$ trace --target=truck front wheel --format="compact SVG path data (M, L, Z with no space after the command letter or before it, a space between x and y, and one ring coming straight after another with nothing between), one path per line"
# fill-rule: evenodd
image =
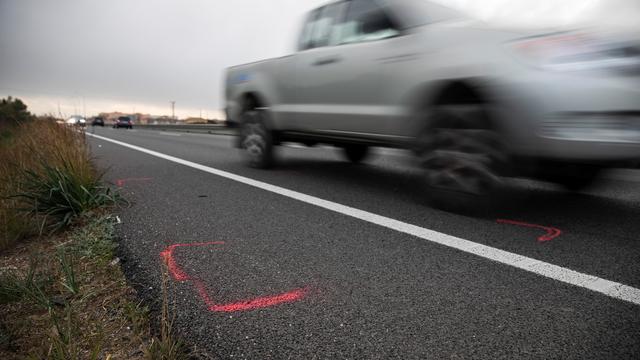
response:
M266 116L267 116L265 109L254 108L245 110L242 116L242 121L240 131L240 147L248 165L252 167L265 169L271 167L274 161L274 153L273 134L267 126Z

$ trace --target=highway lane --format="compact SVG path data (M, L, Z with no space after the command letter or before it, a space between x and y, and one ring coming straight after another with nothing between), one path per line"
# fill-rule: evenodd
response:
M205 348L222 356L324 357L400 357L404 358L472 356L492 358L497 356L603 358L613 354L624 357L638 354L639 307L422 241L415 238L320 209L99 140L90 140L102 164L111 165L109 179L152 179L124 184L123 191L135 201L133 207L123 210L122 240L133 277L157 289L158 255L166 245L177 242L227 241L222 249L184 249L176 253L178 263L185 264L213 298L223 302L298 288L309 289L302 301L231 315L208 312L191 283L178 283L180 310L178 321L183 331ZM637 183L615 180L587 194L571 195L535 182L519 182L510 192L514 205L483 218L470 218L430 209L420 200L418 172L403 153L388 151L362 166L346 165L331 149L317 148L308 149L284 148L281 165L272 172L244 168L228 137L184 134L170 135L157 132L97 130L102 135L421 226L633 286L638 286L638 243L636 239L638 204ZM557 227L564 233L549 242L537 242L540 230L495 223L498 217ZM214 332L219 340L207 341Z

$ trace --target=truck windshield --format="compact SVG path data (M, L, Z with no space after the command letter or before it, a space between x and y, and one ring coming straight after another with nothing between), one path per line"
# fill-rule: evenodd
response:
M436 22L458 19L463 19L469 17L463 13L442 5L426 0L384 0L383 3L397 12L402 19L403 25L407 27L414 27Z

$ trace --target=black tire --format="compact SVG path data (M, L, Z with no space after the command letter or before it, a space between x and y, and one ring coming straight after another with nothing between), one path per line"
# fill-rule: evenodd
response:
M369 147L365 145L354 144L343 145L342 149L343 153L347 159L351 162L355 164L362 162L369 154Z
M245 110L242 115L241 125L239 129L239 135L240 147L246 162L251 167L265 169L272 167L274 164L274 150L273 135L267 124L267 112L263 109L254 109Z
M426 124L417 139L416 152L420 162L425 171L424 179L426 184L428 201L435 206L449 211L478 213L490 209L503 184L502 175L506 167L507 159L499 134L491 123L488 112L483 104L461 104L457 105L441 105L434 107L427 117Z

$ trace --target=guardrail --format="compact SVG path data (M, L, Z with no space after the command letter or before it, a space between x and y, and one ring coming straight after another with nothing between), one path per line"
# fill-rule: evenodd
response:
M204 133L222 135L231 135L235 134L235 130L224 125L212 124L149 124L145 125L141 124L135 124L133 128L140 128L149 130L168 131L182 132L193 133Z

